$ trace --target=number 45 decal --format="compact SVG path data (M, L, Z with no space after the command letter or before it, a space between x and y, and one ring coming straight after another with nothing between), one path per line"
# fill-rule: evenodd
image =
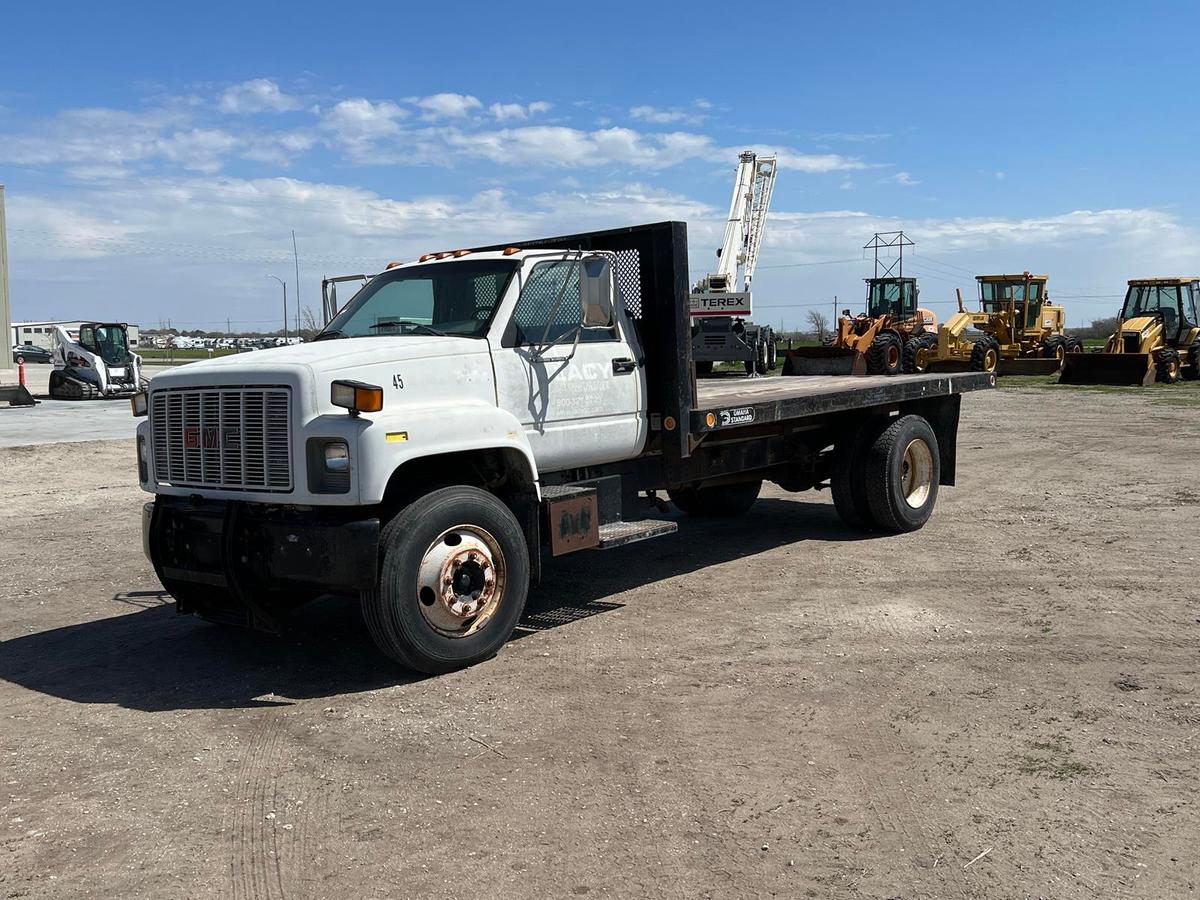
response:
M392 379L393 387L398 390L404 389L404 382L402 376L397 373L393 375Z

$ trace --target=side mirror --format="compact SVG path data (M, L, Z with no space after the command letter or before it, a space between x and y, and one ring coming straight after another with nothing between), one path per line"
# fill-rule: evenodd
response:
M593 257L582 261L583 277L581 287L581 296L583 311L582 324L584 328L597 329L611 328L614 322L612 270L608 260L602 257Z

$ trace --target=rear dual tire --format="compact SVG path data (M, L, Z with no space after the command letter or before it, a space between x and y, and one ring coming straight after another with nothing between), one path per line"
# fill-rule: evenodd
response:
M836 456L831 477L831 487L835 508L845 524L856 529L876 528L896 533L910 532L922 527L931 515L936 502L940 477L940 459L936 437L927 421L920 416L908 415L887 423L867 423L847 436L844 442L835 448Z

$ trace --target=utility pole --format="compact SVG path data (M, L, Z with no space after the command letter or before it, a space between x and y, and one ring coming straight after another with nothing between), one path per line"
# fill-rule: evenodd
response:
M295 270L295 283L296 333L298 337L300 333L300 321L301 317L300 312L301 307L299 291L300 281L298 259L298 253L295 230L293 228L291 232L293 247Z
M14 368L12 353L12 331L9 293L7 243L5 219L5 200L4 185L0 183L0 324L3 328L3 338L0 342L0 373L7 373Z
M266 277L272 278L279 282L283 289L283 335L285 343L287 342L288 334L287 299L286 282L277 276L273 275L267 275Z

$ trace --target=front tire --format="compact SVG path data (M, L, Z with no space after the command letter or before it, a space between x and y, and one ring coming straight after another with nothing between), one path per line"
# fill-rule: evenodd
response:
M1159 351L1155 356L1156 381L1168 384L1175 384L1180 380L1181 374L1180 358L1178 351L1172 348L1167 348Z
M714 365L713 361L709 360L705 360L695 362L696 375L702 377L711 375L713 371Z
M935 335L926 333L912 337L904 346L903 357L903 369L905 373L914 374L923 374L929 370L930 364L935 354L938 339Z
M864 469L867 497L873 520L883 529L895 532L910 532L922 527L931 515L936 501L940 476L940 457L936 438L927 421L920 416L908 415L895 420L873 441L866 455Z
M1069 351L1069 342L1065 337L1058 335L1052 335L1046 339L1043 345L1042 352L1043 357L1056 359L1061 364L1065 358L1065 354Z
M511 635L523 611L529 586L529 556L524 534L514 514L492 494L476 487L454 486L427 493L402 510L385 528L381 540L382 565L377 587L362 594L363 615L375 644L388 656L409 669L428 674L439 674L473 665L494 656Z
M993 338L977 340L972 348L968 367L973 371L984 372L994 375L997 370L1000 357L1000 346L998 341Z
M881 374L890 376L898 374L901 370L903 358L903 346L900 338L895 332L885 331L876 336L866 353L866 365L868 374L876 375Z

